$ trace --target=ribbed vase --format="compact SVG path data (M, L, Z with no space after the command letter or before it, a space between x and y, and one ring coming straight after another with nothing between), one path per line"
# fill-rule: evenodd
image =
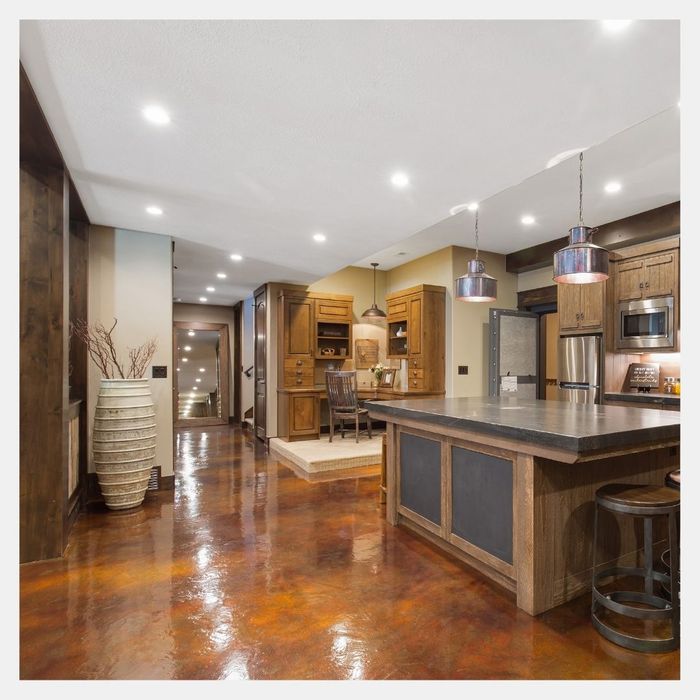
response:
M95 467L102 494L108 509L121 510L139 506L144 498L155 456L156 432L155 414L150 387L147 379L102 379L96 407L93 434L93 450Z

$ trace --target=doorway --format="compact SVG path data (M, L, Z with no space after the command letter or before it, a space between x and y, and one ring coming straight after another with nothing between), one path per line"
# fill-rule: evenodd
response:
M256 437L264 441L266 440L266 380L267 376L266 367L267 312L267 286L263 285L255 291L254 301L254 430Z

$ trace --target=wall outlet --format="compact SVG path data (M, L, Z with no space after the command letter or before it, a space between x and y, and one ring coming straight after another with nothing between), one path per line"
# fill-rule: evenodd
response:
M152 378L167 378L167 366L155 366L155 364L152 368Z
M461 375L468 375L468 366L465 366L461 365L459 366L458 367L458 374Z

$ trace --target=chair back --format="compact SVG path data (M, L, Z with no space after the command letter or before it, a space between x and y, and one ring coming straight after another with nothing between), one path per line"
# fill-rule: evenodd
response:
M358 407L357 390L357 379L355 371L326 371L325 376L327 395L330 409L336 411L356 411Z

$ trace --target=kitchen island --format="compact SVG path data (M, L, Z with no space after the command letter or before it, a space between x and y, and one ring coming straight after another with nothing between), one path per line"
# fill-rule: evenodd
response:
M592 554L594 493L599 486L612 482L663 484L665 473L679 466L680 415L660 410L508 398L454 398L404 401L366 402L371 417L387 422L387 520L393 525L402 525L470 565L515 594L517 606L534 616L571 599L590 589ZM641 546L631 518L619 520L606 512L600 520L598 564L631 565L639 560ZM663 528L655 529L655 548L663 548Z

